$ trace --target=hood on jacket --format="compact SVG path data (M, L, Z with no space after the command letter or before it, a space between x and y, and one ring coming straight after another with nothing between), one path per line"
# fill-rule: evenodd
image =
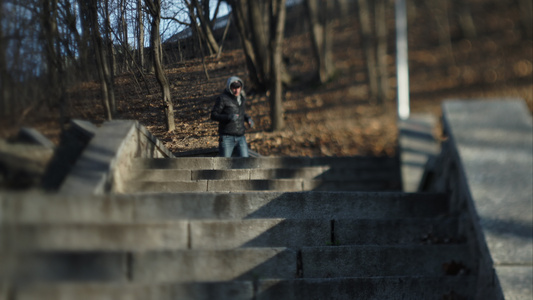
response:
M242 92L244 89L244 83L240 78L236 76L231 76L233 77L228 78L226 85L226 89L231 95L231 91L230 87L233 82L240 82L240 83L242 87Z

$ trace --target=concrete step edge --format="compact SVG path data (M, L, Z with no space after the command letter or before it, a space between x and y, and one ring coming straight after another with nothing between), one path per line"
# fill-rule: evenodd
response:
M226 249L256 247L277 247L300 248L306 246L342 245L379 245L457 243L462 241L457 232L456 218L443 221L424 218L418 219L384 220L362 219L255 219L233 220L191 220L143 223L82 223L78 222L50 223L19 223L5 224L0 230L0 249L10 249L19 251L34 250L147 250L210 249ZM443 224L450 228L443 228Z
M466 244L459 246L372 246L304 247L298 251L288 248L245 248L225 250L187 250L120 252L112 251L50 252L25 252L0 256L2 260L14 261L20 264L14 268L14 279L62 281L73 279L81 279L87 281L123 281L127 280L152 283L159 282L206 281L251 280L258 277L277 279L310 278L329 278L338 277L430 275L439 276L447 274L444 265L464 264L464 270L472 268Z
M363 217L377 219L407 217L433 217L447 213L449 204L446 195L430 193L366 192L262 192L252 191L240 193L203 192L163 193L141 193L137 195L112 195L103 197L81 196L74 201L68 196L51 196L44 194L17 194L5 193L0 195L1 219L6 222L23 221L40 221L59 222L63 221L112 222L135 222L159 220L163 221L181 219L238 219L261 218L342 218Z
M254 168L269 168L294 167L329 166L333 166L359 168L364 166L377 167L387 166L388 167L399 166L399 160L395 158L383 157L272 157L244 158L199 157L195 158L174 158L170 159L166 158L162 159L138 158L133 160L132 167L143 169L149 168L174 169L231 169Z
M213 299L213 295L222 300L278 299L307 299L318 298L353 299L356 295L365 299L402 299L406 295L412 298L425 299L443 299L445 295L456 294L470 299L475 285L475 277L455 276L424 277L416 276L393 276L389 277L360 277L317 279L289 279L285 280L261 279L255 282L250 281L204 282L163 283L146 284L142 283L35 283L12 289L16 299L27 297L45 300L56 300L59 294L64 299L118 299L145 300L149 299L166 300L179 298L198 299ZM258 285L254 291L254 284Z

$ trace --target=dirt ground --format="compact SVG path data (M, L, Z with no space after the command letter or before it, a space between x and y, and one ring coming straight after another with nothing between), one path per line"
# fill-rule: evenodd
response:
M246 133L251 149L263 155L288 156L351 156L355 155L390 156L395 155L397 141L395 87L396 89L393 36L388 50L390 99L385 105L376 105L368 101L364 59L355 20L342 24L336 23L334 38L334 57L336 72L334 79L323 85L316 85L307 79L315 66L311 54L308 34L295 35L285 39L284 58L296 82L284 90L285 130L269 133L270 124L268 95L248 94L249 112L257 125ZM492 12L488 17L493 18L482 24L490 24L478 38L469 39L461 38L453 41L453 61L435 41L435 33L428 34L421 25L410 30L410 69L411 113L428 113L440 117L441 102L447 99L523 98L533 112L533 43L522 36L516 18L520 11L510 9L504 13ZM117 76L115 90L118 103L117 119L138 119L174 153L217 147L217 123L210 120L210 112L217 94L221 92L229 75L237 75L244 79L246 91L247 72L242 51L234 50L223 53L220 59L206 57L209 80L205 76L201 59L191 60L168 66L166 70L170 81L176 120L176 131L166 133L161 108L161 93L152 73L148 75L148 83L140 82L131 73ZM31 107L24 115L0 121L0 137L7 138L14 136L21 126L35 127L57 144L60 132L57 110ZM72 118L89 120L97 124L103 122L103 111L100 101L100 90L97 82L84 82L69 91L69 113Z

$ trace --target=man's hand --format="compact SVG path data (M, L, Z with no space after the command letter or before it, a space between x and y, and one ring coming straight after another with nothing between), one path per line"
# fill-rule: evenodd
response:
M231 121L235 121L239 118L239 114L231 114L229 117Z
M248 119L248 123L251 129L252 128L254 127L254 123L252 119L250 118Z

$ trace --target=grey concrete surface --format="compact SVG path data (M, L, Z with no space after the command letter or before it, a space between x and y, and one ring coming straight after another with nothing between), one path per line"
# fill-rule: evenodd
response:
M272 219L231 220L225 221L220 220L214 221L194 221L190 223L191 241L191 249L227 249L249 247L288 247L297 249L302 246L324 246L331 240L331 223L329 219Z
M72 250L87 251L135 251L193 249L229 249L243 247L288 247L297 249L304 246L388 244L421 244L456 243L462 240L457 233L456 218L379 220L371 219L285 219L267 218L269 219L169 221L165 222L130 222L83 223L79 221L44 223L13 222L0 227L0 251L27 251L31 250L48 251Z
M303 190L303 179L275 179L273 180L212 180L208 181L208 187L207 191L214 192L220 192L227 191L225 192L236 191L276 191L297 192Z
M135 128L134 122L113 121L115 122L109 122L100 127L83 152L81 156L76 162L70 174L67 176L60 189L60 193L77 195L84 194L104 194L110 189L113 181L112 173L116 166L118 153L127 141L128 136L132 135Z
M436 300L460 298L460 295L470 295L475 287L475 277L468 276L429 277L411 276L395 277L341 278L319 279L273 280L261 280L256 299L260 300L277 299L290 299L297 300L322 299L351 300L355 299L376 300L390 300L413 299Z
M0 193L1 214L0 219L6 222L126 222L137 221L141 222L164 221L183 219L241 219L264 218L311 219L317 218L344 219L359 218L367 219L430 218L447 213L448 203L445 195L432 193L415 193L409 194L390 192L300 192L293 193L272 192L250 192L246 193L188 193L166 194L114 195L102 197L86 195L82 196L50 195L39 193Z
M72 168L59 190L62 194L103 194L113 191L121 192L123 188L123 182L129 179L129 170L134 157L156 158L165 157L173 157L172 153L144 127L136 121L115 120L106 122L100 127Z
M416 246L412 245L386 246L341 246L319 247L305 247L301 249L302 254L303 278L355 277L396 276L441 276L446 275L442 265L454 261L465 265L468 269L472 270L472 264L465 245L432 245Z
M448 101L443 104L444 121L453 146L457 149L468 188L478 217L482 235L485 239L504 294L505 299L531 299L531 279L524 279L523 274L530 274L533 267L533 131L531 115L524 101L509 99L495 101ZM528 275L524 278L532 278Z
M321 299L353 300L355 294L359 299L374 300L390 299L395 300L405 299L407 294L414 299L441 300L447 296L451 297L455 294L468 294L474 286L473 277L375 277L367 278L294 279L289 280L275 279L259 279L256 292L253 281L166 283L150 284L128 283L115 284L95 283L41 284L28 285L15 291L17 300L54 300L63 299L92 300L96 299L107 300L173 300L177 299L218 300L244 300L291 299L298 300Z
M63 223L21 223L7 224L0 228L0 249L6 251L94 251L98 250L113 251L134 251L176 249L188 249L188 221L175 221L171 223L84 223L78 222Z
M230 281L228 282L192 282L182 283L148 284L118 283L113 284L103 283L74 283L52 284L37 284L27 285L22 288L18 288L14 293L17 300L66 300L70 299L83 300L167 300L185 299L206 300L218 299L216 300L252 300L254 296L253 282L249 281Z
M211 157L181 157L183 158L165 159L136 159L132 167L137 168L170 169L208 170L225 169L248 169L261 168L265 169L282 168L302 168L309 167L330 166L342 168L369 169L378 168L388 168L393 169L398 166L398 160L394 158L384 157L283 157L233 158Z
M373 244L378 245L411 244L456 243L464 241L464 237L460 237L457 226L458 222L456 218L445 216L447 217L432 218L390 219L386 220L366 219L335 219L333 224L335 244L344 245L358 245Z
M259 278L293 278L296 273L297 262L296 264L297 255L296 251L285 248L242 248L227 250L187 250L134 253L132 257L133 262L132 277L132 282L145 282L149 283L162 282L206 281L211 282L234 280L253 280Z
M103 197L88 195L81 195L77 196L67 195L58 195L32 192L34 193L0 193L0 220L9 223L13 222L42 223L79 222L97 223L100 222L131 222L135 216L136 202L128 197Z
M22 251L8 258L17 265L11 275L10 273L10 281L14 283L21 284L36 282L51 282L82 281L89 282L93 281L100 282L124 282L128 280L128 274L127 253L97 251L93 252L65 251ZM0 255L0 265L6 265L5 259L6 255Z

